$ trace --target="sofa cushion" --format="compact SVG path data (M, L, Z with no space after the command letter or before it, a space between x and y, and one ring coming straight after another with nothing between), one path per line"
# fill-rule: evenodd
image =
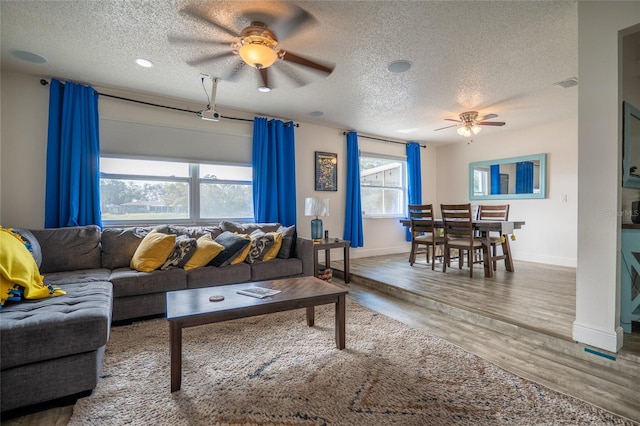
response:
M297 258L292 258L288 259L277 259L267 262L258 262L251 265L251 281L260 281L299 275L303 274L303 268L302 261Z
M184 268L185 270L189 270L205 266L219 254L224 250L224 246L215 242L212 238L211 234L207 234L200 237L196 240L197 246L195 251L189 260L185 263Z
M225 231L214 240L216 242L224 247L224 250L215 257L210 263L213 266L220 267L229 265L236 258L242 255L246 248L250 243L250 239L244 237L240 235L229 231Z
M245 223L241 222L221 221L219 227L224 231L228 231L233 233L244 234L250 234L259 229L266 233L267 232L275 232L281 225L278 223Z
M64 285L78 283L104 282L109 281L111 271L107 269L86 269L82 270L58 272L47 274L44 278L44 283L47 285L63 286Z
M251 279L251 266L244 262L239 264L222 267L207 266L190 270L187 274L187 284L188 288L195 288L208 287L236 283L249 282Z
M107 228L103 229L101 237L102 253L102 268L111 269L129 267L133 255L143 239L153 228L151 227L127 227L123 228Z
M99 227L95 225L86 226L30 230L39 242L42 252L42 263L40 267L40 273L45 274L53 272L78 270L79 269L96 269L101 267L101 232Z
M186 271L180 268L172 269L163 271L159 270L155 270L151 272L141 272L127 268L119 268L111 271L110 280L113 285L113 292L114 298L155 293L184 289L187 285Z
M131 260L130 267L138 271L145 272L150 272L158 268L163 264L175 247L176 236L171 234L164 234L153 230L145 236L135 252Z
M112 285L108 282L92 282L63 286L66 295L51 298L25 301L7 306L0 311L0 365L3 370L11 367L79 353L93 351L105 345L108 339L112 305Z
M191 238L197 239L205 235L209 234L214 239L224 231L218 226L192 226L190 227L178 225L162 225L154 228L159 232L170 234L179 235L185 235Z

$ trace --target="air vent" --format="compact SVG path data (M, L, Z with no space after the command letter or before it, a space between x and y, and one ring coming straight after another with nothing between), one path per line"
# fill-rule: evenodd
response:
M567 88L573 87L578 85L578 81L577 77L573 77L559 82L553 83L566 89Z

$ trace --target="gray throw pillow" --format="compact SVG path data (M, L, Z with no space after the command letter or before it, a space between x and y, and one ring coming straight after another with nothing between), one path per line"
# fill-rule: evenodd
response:
M42 253L40 245L36 237L27 229L16 228L12 230L21 236L21 237L26 243L25 245L30 252L33 256L39 269L41 265L42 261Z
M290 225L292 226L286 227L280 226L277 232L282 233L283 237L281 247L276 257L286 259L295 256L295 242L297 238L297 234L295 225Z

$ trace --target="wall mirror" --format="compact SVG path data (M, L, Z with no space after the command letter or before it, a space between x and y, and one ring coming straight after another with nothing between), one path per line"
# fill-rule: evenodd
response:
M623 102L623 187L640 188L640 110L636 108L627 102Z
M486 200L546 198L546 154L533 155L469 163L469 200Z

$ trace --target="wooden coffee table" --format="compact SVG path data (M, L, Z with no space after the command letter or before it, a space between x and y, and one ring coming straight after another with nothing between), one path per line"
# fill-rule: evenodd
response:
M300 277L278 280L246 283L166 292L167 318L169 322L171 369L171 393L179 390L181 386L182 356L182 332L183 328L296 309L306 308L307 326L314 326L315 306L335 303L335 336L337 349L345 349L345 295L349 292L337 286L313 277ZM278 294L263 299L237 294L236 291L250 287L262 287L280 290ZM224 295L224 301L212 302L208 298L215 295Z

